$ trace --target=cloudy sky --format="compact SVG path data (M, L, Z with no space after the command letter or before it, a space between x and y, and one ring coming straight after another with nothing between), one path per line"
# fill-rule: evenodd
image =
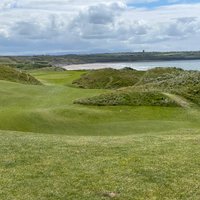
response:
M82 53L111 52L134 51L141 51L144 49L148 51L195 50L200 50L200 0L0 0L0 55L27 54Z

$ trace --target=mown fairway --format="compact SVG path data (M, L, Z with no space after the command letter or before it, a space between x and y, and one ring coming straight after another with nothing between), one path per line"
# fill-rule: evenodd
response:
M129 200L147 199L190 200L200 200L200 169L199 165L200 161L200 130L181 130L179 131L165 132L165 134L159 135L153 133L138 135L119 137L70 137L68 136L10 132L0 131L0 151L1 155L0 162L0 169L1 173L0 184L1 188L0 195L0 199L5 200L9 199L32 200L42 199L49 200L89 200L110 199L107 194L112 192L116 194L116 199Z
M163 107L110 106L106 107L74 105L73 100L80 98L90 97L109 91L105 90L74 88L71 83L81 75L84 71L72 72L55 72L35 71L31 73L45 85L41 86L26 85L4 81L0 81L0 154L0 199L4 200L11 199L23 200L28 199L32 200L45 199L74 200L91 199L91 200L112 198L126 200L143 199L196 200L200 199L200 170L200 127L199 108Z

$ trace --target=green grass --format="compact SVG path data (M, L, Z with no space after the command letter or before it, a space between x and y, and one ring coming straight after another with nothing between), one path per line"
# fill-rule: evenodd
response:
M155 91L127 91L121 90L123 91L117 91L110 93L102 94L98 96L83 99L79 99L74 101L75 104L91 105L106 106L116 106L120 105L139 106L178 106L178 104L167 96L159 92Z
M177 94L184 97L193 102L200 105L200 72L198 71L185 71L180 69L174 68L154 68L156 69L148 70L143 77L136 85L141 87L140 88L144 87L145 89L156 90L172 93Z
M61 85L53 85L53 81L58 84L58 73L55 73L55 79L51 78L54 77L50 71L49 76L45 76L44 82L50 79L50 85L44 86L35 86L18 84L4 81L0 81L0 93L4 95L0 95L0 129L5 130L48 133L55 134L57 133L69 135L114 135L127 135L141 133L147 133L150 131L159 132L183 128L200 127L199 119L192 115L188 114L188 111L181 108L159 107L143 106L139 107L125 106L118 106L116 107L110 106L102 108L103 107L93 106L95 107L77 105L73 104L73 100L80 98L87 98L92 96L101 94L108 91L102 90L95 90L75 88L70 86L65 86L64 82L70 85L70 81L67 80L77 75L75 72L69 72L69 77L66 73L66 81L62 80L60 82ZM39 73L37 77L40 81L43 76Z
M29 72L45 85L27 85L6 81L0 81L0 192L0 200L10 199L23 200L67 200L105 200L109 199L130 200L164 200L200 200L199 190L200 186L200 151L199 147L200 137L200 111L198 106L172 107L150 106L88 106L73 104L74 99L87 98L110 92L110 90L100 89L82 89L73 86L72 81L79 78L86 71L53 71L35 70ZM184 100L175 95L171 96L177 101ZM112 193L116 195L115 199L108 196Z
M72 83L74 80L80 78L81 75L85 74L86 71L82 70L78 71L54 71L43 69L38 70L30 71L32 75L36 77L42 82L47 85L59 85L72 86L74 87Z
M0 65L0 80L5 80L15 82L26 84L41 85L41 83L35 78L29 74L21 71L19 71L10 67L2 65L1 67Z
M200 169L199 165L200 161L200 150L199 146L200 138L200 130L187 130L167 132L160 135L156 135L150 131L148 135L139 135L119 137L73 137L57 135L50 135L0 131L0 168L1 174L0 183L1 187L0 196L1 200L13 199L22 200L36 200L40 199L49 200L102 200L111 199L106 195L113 192L116 196L114 199L125 200L152 200L156 199L161 200L196 200L200 199Z
M133 105L137 106L140 105L149 105L156 106L160 105L169 106L174 106L174 102L165 96L164 93L170 93L182 96L192 102L200 105L200 71L188 71L176 68L158 68L160 67L148 70L146 72L127 69L121 70L104 69L91 71L83 76L79 79L74 82L80 87L87 88L110 88L114 89L118 88L118 90L110 93L108 93L90 98L76 100L75 103L90 105Z
M129 68L126 68L119 70L108 68L109 69L92 70L87 73L82 75L79 79L73 81L73 84L81 88L100 89L114 89L124 87L131 86L137 83L145 72L141 71L134 70Z

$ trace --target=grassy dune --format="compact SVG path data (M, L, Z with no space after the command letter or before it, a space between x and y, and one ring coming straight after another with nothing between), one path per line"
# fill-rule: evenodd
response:
M15 82L26 84L39 85L41 85L41 83L35 78L29 74L21 71L19 71L13 68L7 66L1 65L0 68L0 80L3 80Z
M109 106L121 105L146 106L173 106L178 106L178 104L170 98L167 96L159 92L155 91L128 91L126 92L122 91L118 91L116 92L108 93L93 97L84 99L79 99L74 101L74 103L78 104L89 105Z
M143 75L144 73L143 71L139 71L127 68L126 68L119 70L108 68L109 69L92 70L84 74L78 79L73 81L73 84L76 85L81 88L98 89L113 89L135 85L140 79Z
M200 152L199 146L200 136L200 111L198 106L169 107L151 106L86 106L73 104L74 99L87 98L110 92L106 89L82 89L73 86L72 81L80 77L85 71L64 71L39 70L29 72L45 85L28 85L2 80L0 82L0 178L0 200L10 199L23 200L57 200L104 200L108 199L131 200L156 200L176 200L200 200L200 178L199 174ZM176 102L186 103L183 98L166 93Z
M116 89L116 86L118 86L118 90L111 93L107 93L99 96L95 96L91 98L81 99L76 100L75 103L78 103L88 105L133 105L138 106L138 105L167 106L174 106L174 102L167 98L164 94L169 93L179 95L196 104L200 104L200 71L188 71L176 68L158 68L160 67L148 70L145 72L141 72L134 70L127 69L121 70L112 70L111 69L112 73L108 72L109 69L98 70L90 72L73 82L80 87L87 88L99 88L98 82L102 88L107 88L106 84L101 84L102 83L107 82L112 89ZM127 73L132 81L127 82ZM109 80L113 80L110 83Z

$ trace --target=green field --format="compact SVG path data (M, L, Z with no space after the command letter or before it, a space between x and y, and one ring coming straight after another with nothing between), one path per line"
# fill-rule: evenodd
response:
M102 199L143 200L165 199L172 200L200 200L200 147L200 111L198 106L192 105L180 107L138 106L91 106L72 104L76 99L92 97L104 93L109 93L111 90L101 89L84 89L75 87L72 82L86 72L82 71L52 71L37 70L29 72L44 85L28 85L0 80L0 154L0 199L4 200L11 199L23 200L27 199L34 200L42 199L46 200L53 199L64 200L68 199L77 200L87 199L96 200ZM177 100L178 96L169 96Z

